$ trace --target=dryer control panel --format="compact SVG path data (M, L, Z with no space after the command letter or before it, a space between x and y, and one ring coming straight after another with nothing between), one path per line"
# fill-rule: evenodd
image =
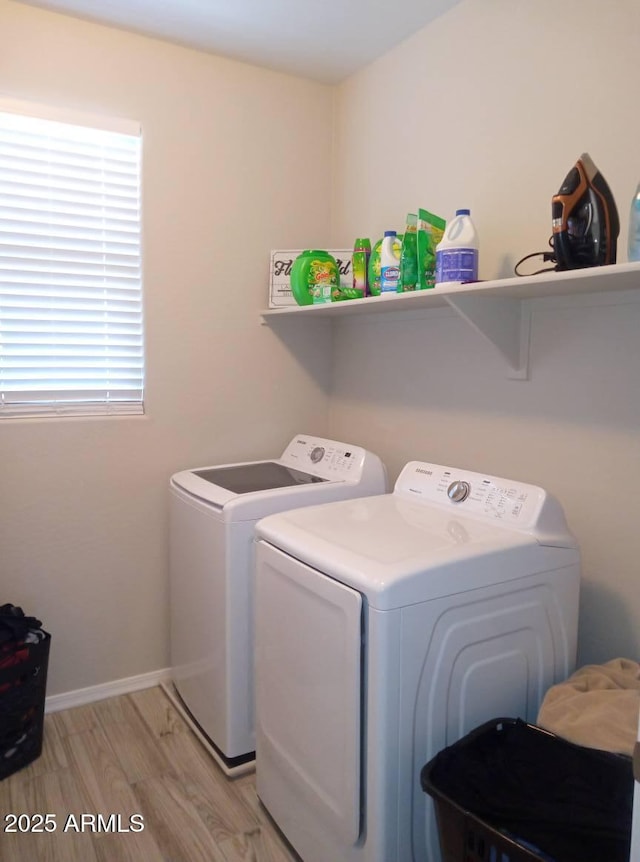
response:
M558 502L542 488L534 485L451 467L423 462L412 461L405 465L396 482L394 493L399 496L432 505L437 504L471 517L530 532L535 531L561 534L567 530L564 514Z

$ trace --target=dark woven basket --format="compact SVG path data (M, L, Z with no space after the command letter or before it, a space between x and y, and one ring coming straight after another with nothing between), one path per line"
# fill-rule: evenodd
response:
M0 668L0 781L35 760L42 753L45 697L49 653L51 637L44 631L44 638L35 643L16 643L14 653L20 660L8 667ZM2 657L6 658L10 653L3 652Z
M547 731L518 719L497 718L482 725L438 754L421 771L421 786L434 800L443 862L623 862L628 862L634 781L630 757L575 745Z

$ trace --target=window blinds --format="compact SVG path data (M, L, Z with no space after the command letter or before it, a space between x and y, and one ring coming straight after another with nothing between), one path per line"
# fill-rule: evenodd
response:
M0 417L44 415L143 412L144 357L140 238L140 177L141 143L139 128L130 124L126 131L80 124L30 114L25 110L7 110L0 100Z

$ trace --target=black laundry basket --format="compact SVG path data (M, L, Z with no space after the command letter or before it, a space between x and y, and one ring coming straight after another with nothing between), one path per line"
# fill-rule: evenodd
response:
M443 862L618 862L628 862L629 856L633 794L633 778L631 758L573 744L520 719L498 718L484 724L434 757L421 771L421 788L434 799Z
M42 751L46 684L51 636L41 629L25 639L5 641L0 652L0 781L38 758Z

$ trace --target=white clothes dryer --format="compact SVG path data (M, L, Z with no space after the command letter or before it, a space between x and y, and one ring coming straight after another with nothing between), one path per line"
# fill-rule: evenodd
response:
M439 751L493 716L519 716L534 722L545 691L574 670L579 600L579 553L558 503L540 487L428 463L411 462L403 468L392 494L317 506L267 517L256 524L256 622L257 794L283 833L305 862L437 862L441 856L431 799L420 788L420 770Z
M254 524L263 516L295 507L385 492L387 488L385 467L376 455L360 447L306 435L296 435L279 458L206 467L177 472L170 480L170 589L171 661L173 682L181 700L217 760L228 774L236 773L255 759L252 597Z

